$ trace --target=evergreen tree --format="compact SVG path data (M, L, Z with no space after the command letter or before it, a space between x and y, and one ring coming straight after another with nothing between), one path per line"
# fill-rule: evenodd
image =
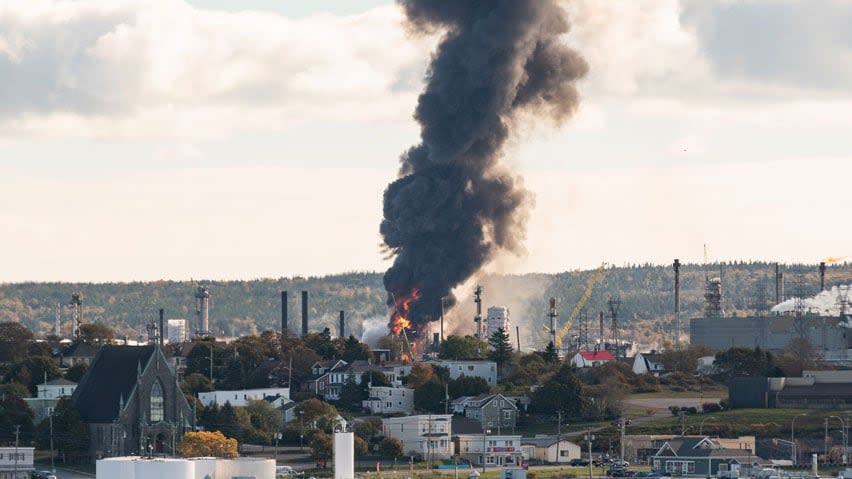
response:
M531 405L534 410L541 413L553 414L560 411L565 418L578 417L582 415L584 411L585 400L581 384L570 365L565 364L538 389L533 393Z
M497 363L498 370L498 374L501 378L504 370L504 366L511 363L513 359L513 350L509 334L502 328L498 328L489 339L489 346L491 350L488 357L493 361Z
M543 360L547 363L556 363L558 360L558 355L554 345L552 341L547 345L545 350L541 354Z

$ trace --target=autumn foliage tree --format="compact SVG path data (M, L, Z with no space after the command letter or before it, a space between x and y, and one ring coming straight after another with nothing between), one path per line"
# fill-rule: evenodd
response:
M220 431L203 431L201 432L189 432L184 435L181 441L176 447L179 454L183 457L218 457L233 458L239 456L237 448L238 444L236 439L225 437Z

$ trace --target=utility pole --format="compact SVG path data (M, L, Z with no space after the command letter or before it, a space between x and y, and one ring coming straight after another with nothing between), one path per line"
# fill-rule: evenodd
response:
M623 468L624 464L625 436L626 420L622 412L622 416L620 421L621 425L620 434L620 464Z
M829 440L828 425L828 418L825 418L825 423L824 428L825 426L824 441L824 449L825 459L827 463L828 461L828 444Z
M53 426L53 422L52 418L54 412L52 407L50 410L49 418L50 436L50 441L51 463L51 472L55 473L56 472L54 460L54 447Z
M681 265L679 259L674 259L673 268L675 275L675 299L674 303L675 305L675 334L674 343L676 348L679 348L680 344L680 300L679 296L680 290L680 267Z
M593 471L592 448L592 443L595 437L591 432L591 428L589 428L587 434L584 438L587 440L588 448L588 470L589 476L588 474L589 479L592 479L593 475Z
M559 463L560 455L561 430L562 412L558 410L558 417L557 440L557 451L556 458L557 464Z
M214 342L211 342L210 347L210 380L212 384L214 381L213 373L214 361Z
M619 342L618 327L618 323L617 318L619 309L621 305L621 301L619 297L615 296L608 300L608 305L611 313L612 323L612 339L614 343L615 353L614 355L616 358L621 357L621 346Z

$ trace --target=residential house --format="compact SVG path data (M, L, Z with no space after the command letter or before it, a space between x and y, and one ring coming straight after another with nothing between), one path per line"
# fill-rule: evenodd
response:
M594 367L616 360L609 351L579 351L571 360L571 365L578 368Z
M485 380L487 384L491 386L496 385L497 379L497 372L496 363L492 361L476 360L438 360L428 362L433 365L448 368L451 379L457 379L463 376L472 377L479 377Z
M387 418L383 418L383 435L393 437L402 442L403 450L406 455L416 455L424 458L429 457L436 459L448 459L453 455L452 432L452 415L443 415L434 414L430 415L421 415Z
M411 363L395 362L386 362L381 364L378 370L383 373L393 386L398 387L402 387L402 379L407 376L410 375L413 364Z
M654 351L646 353L638 353L633 357L632 369L635 374L651 374L655 376L659 376L665 372L665 368L660 360L660 354Z
M750 449L737 449L725 447L716 440L702 436L683 436L665 442L652 458L653 469L661 474L683 477L705 477L716 476L721 472L736 470L747 471L768 462L757 456Z
M453 436L454 447L458 456L474 465L483 466L517 466L523 464L523 459L521 451L521 435L497 435L478 433L480 434L457 434Z
M651 464L653 457L665 442L680 438L680 436L668 434L664 435L643 435L625 435L625 458L632 463L643 464ZM744 449L755 451L756 443L754 436L741 436L736 438L714 438L713 440L724 448L737 449Z
M47 417L52 414L54 409L60 398L65 397L71 397L78 384L63 378L59 378L37 385L37 396L34 398L23 398L34 414L34 424L37 424Z
M373 366L369 361L359 360L354 361L350 364L342 360L335 361L320 361L311 366L314 377L303 384L303 390L311 392L322 397L327 401L334 401L339 399L342 388L349 381L360 383L363 375L370 371L381 371L381 367Z
M480 421L484 428L493 428L497 430L498 434L504 430L514 430L517 421L518 413L518 408L515 402L505 397L501 394L495 394L488 393L473 397L464 397L465 400L460 402L457 400L452 403L454 413L461 407L463 415L468 418Z
M362 402L362 407L370 411L371 414L378 415L403 414L412 414L414 411L414 389L399 387L371 387L369 390L369 398Z
M568 463L573 459L581 458L581 446L562 438L560 439L556 436L537 436L533 438L522 438L521 443L522 454L525 461L529 462L533 461L541 463L558 464Z
M180 438L191 429L193 413L182 392L167 359L158 344L142 346L118 346L108 345L101 348L71 398L83 421L88 426L90 439L90 453L95 456L109 456L147 453L174 454L172 437Z
M234 406L243 407L247 406L249 401L256 400L262 400L268 397L282 397L289 400L289 388L262 388L258 389L227 390L204 392L198 392L198 400L205 406L217 405L222 406L227 402Z
M65 367L69 368L77 364L83 364L90 365L94 358L97 354L100 346L90 344L81 342L76 342L63 349L61 354L59 363L60 367Z
M34 470L34 447L0 447L0 479L29 479L32 471Z

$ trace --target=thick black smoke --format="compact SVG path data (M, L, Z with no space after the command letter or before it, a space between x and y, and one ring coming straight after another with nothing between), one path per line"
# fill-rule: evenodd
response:
M417 324L435 320L440 313L442 296L449 307L454 303L450 290L470 277L502 250L518 252L525 235L526 220L532 200L517 177L499 163L505 144L520 120L544 118L558 123L574 113L579 99L574 83L588 71L586 62L563 42L570 25L558 0L398 0L413 31L427 33L442 31L444 35L432 59L424 92L420 96L414 117L421 125L422 143L402 154L400 178L389 185L384 194L384 218L380 229L387 247L396 255L394 264L383 277L390 304L417 288L422 298L412 305L410 319Z

